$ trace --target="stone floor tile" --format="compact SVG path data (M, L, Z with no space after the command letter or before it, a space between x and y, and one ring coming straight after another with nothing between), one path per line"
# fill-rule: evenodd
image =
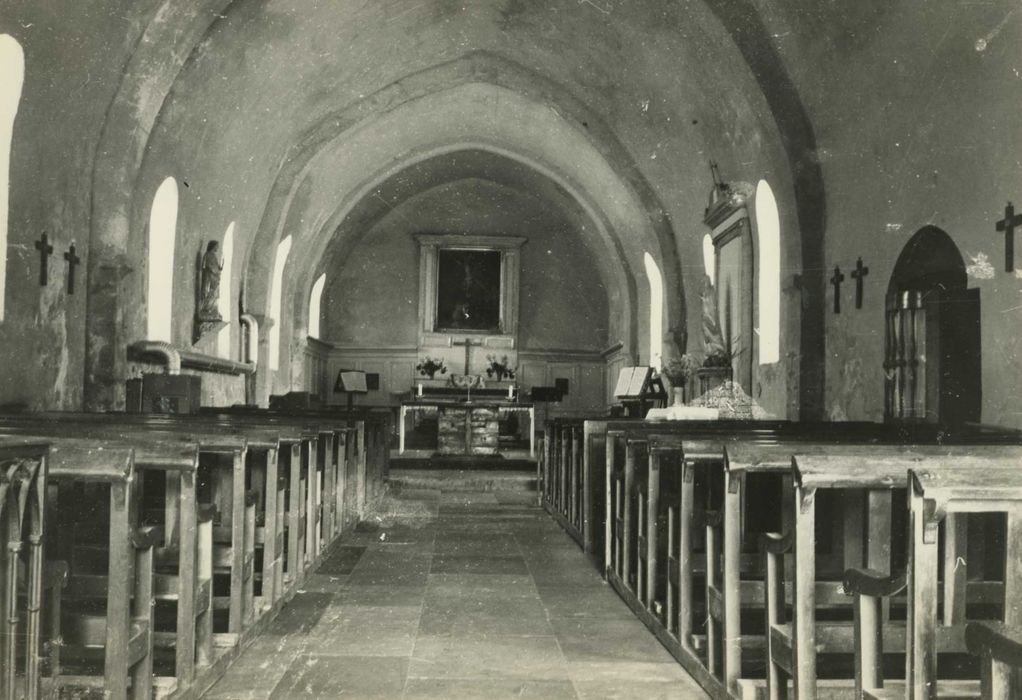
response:
M489 680L409 678L403 696L405 700L542 700L573 700L578 698L570 681L536 681L520 679L501 679Z
M633 661L674 662L673 658L641 622L634 617L630 620L590 618L552 619L551 623L564 655L571 661Z
M418 606L422 604L427 588L425 582L420 585L366 585L352 584L349 580L335 595L334 600L335 604L350 605L377 606Z
M634 614L613 590L608 586L579 587L570 585L544 586L538 588L540 599L550 618L606 618L628 620L634 619Z
M270 636L277 636L298 635L306 633L316 625L319 619L333 598L333 593L306 592L298 594L285 606L267 628L265 635Z
M694 700L708 697L692 679L687 679L683 682L675 681L650 681L639 678L629 678L617 680L583 681L573 681L578 700Z
M307 635L306 650L311 653L334 656L344 655L367 656L411 656L418 632L421 608L408 606L381 607L341 605L328 608L322 616L318 624Z
M519 678L536 680L567 679L568 673L567 663L555 637L504 637L468 638L437 636L418 636L408 672L410 678Z
M311 655L302 655L296 659L273 691L272 700L287 700L293 698L358 698L362 700L391 700L401 697L405 683L409 659L401 657L338 657Z
M318 574L329 574L346 575L351 573L359 561L366 549L366 546L341 545L335 548L327 558L321 565L317 571Z
M295 599L269 624L269 631L251 645L206 696L215 700L265 700L272 698L554 698L704 698L704 694L599 575L573 541L535 503L533 493L406 491L388 496L380 514L347 534L317 573L309 575Z
M499 574L524 575L529 571L524 560L520 555L503 557L499 556L452 556L438 555L433 558L430 574Z
M334 575L319 573L318 572L308 576L302 584L301 592L318 593L330 593L332 594L340 592L347 583L349 576L345 575Z
M254 641L230 667L225 675L202 697L212 700L266 700L274 688L290 667L293 662L304 650L304 637L272 637L264 636Z

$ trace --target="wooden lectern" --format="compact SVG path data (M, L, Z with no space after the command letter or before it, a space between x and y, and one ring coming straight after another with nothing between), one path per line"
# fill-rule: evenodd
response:
M628 417L644 417L649 408L659 405L663 405L666 401L667 395L661 379L655 372L654 367L642 366L621 368L613 395L624 405L625 413Z

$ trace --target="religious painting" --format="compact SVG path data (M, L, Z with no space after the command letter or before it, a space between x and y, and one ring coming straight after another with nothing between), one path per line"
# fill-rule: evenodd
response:
M501 319L501 285L502 251L489 250L439 249L437 259L437 284L435 330L499 331Z

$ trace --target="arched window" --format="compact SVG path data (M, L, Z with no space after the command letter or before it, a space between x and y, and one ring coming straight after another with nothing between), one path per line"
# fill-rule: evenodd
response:
M647 251L644 255L644 263L650 289L650 315L649 319L650 357L650 365L657 368L662 366L663 318L664 293L662 277L659 268L651 255Z
M777 203L771 188L765 180L761 180L757 186L755 203L757 244L759 256L758 299L758 345L759 365L779 362L780 356L780 266L781 262L780 245L780 224Z
M173 279L175 256L176 224L178 209L178 187L174 177L168 177L161 184L154 197L150 215L148 249L147 322L147 339L172 342Z
M0 36L0 75L4 75L4 80L0 82L0 322L5 316L5 303L8 224L9 214L9 184L10 158L14 123L20 100L24 77L24 55L20 45L11 35L4 34Z
M289 235L278 243L274 265L271 290L271 301L270 316L273 322L270 332L268 357L269 369L278 370L280 349L280 329L283 275L293 240Z
M321 302L326 280L326 274L322 273L313 285L310 297L309 308L308 335L313 338L320 339L321 335L320 317L321 313Z
M232 290L231 283L232 279L233 245L235 222L231 222L226 230L221 248L223 270L219 289L218 310L222 319L228 324L218 332L217 343L217 354L223 358L229 358L231 353L231 330L234 314L232 306Z
M715 274L716 270L715 257L715 251L711 235L707 233L703 239L703 257L705 274L710 280L711 285L715 284Z

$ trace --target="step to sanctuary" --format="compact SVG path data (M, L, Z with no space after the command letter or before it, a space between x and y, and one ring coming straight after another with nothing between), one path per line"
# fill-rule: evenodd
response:
M534 469L527 470L499 471L488 469L406 469L392 464L389 475L389 485L392 490L438 490L448 492L487 492L494 491L531 492L536 490L536 475Z
M432 450L407 450L402 454L392 449L390 459L391 469L424 470L441 470L506 471L527 471L536 474L536 459L530 459L528 450L515 451L496 456L473 456L441 455Z

